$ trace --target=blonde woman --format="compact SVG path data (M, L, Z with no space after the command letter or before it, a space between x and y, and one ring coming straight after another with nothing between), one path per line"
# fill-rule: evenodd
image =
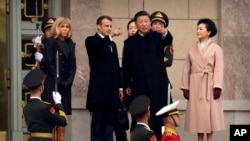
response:
M51 33L52 37L44 40L45 51L44 56L46 61L47 71L47 79L46 83L45 90L44 100L52 103L53 101L51 93L55 90L55 85L57 85L57 91L61 94L62 98L62 104L64 108L66 115L70 115L72 114L71 107L71 89L75 74L76 70L75 44L71 39L72 35L72 31L71 22L69 18L63 17L59 17L52 26L51 29ZM58 71L56 71L56 66L58 66ZM57 72L59 77L57 79ZM69 117L71 116L66 116ZM64 128L63 131L64 133Z

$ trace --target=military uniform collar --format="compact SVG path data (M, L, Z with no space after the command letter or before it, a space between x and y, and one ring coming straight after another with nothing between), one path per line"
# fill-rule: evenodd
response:
M151 128L146 124L141 122L136 123L139 125L142 125L149 129Z
M178 131L177 133L176 129L171 128L167 127L165 127L165 132L167 132L169 134L174 134L178 135Z
M37 99L41 100L41 98L39 97L30 97L30 99Z

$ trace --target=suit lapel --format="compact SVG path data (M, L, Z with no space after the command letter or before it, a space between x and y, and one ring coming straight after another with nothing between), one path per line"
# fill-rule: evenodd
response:
M115 45L113 41L110 41L110 39L107 39L110 37L106 37L102 38L99 34L98 36L98 33L95 34L96 38L97 38L101 40L103 40L103 44L105 48L106 51L107 49L109 53L113 53L114 51Z
M60 52L65 56L66 56L67 59L69 57L67 52L65 48L63 46L65 45L61 42L63 41L60 41L59 39L57 40L56 41L58 45L58 50L60 54Z
M202 52L200 48L199 42L197 42L195 46L194 52L194 56L197 63L198 63L201 68L205 67L204 66L205 63L206 65L206 61Z
M194 52L196 60L202 68L206 68L207 66L207 61L208 63L207 58L208 54L212 51L212 47L208 47L214 42L210 41L209 41L205 47L204 47L202 52L199 45L199 43L198 41L195 48L195 52Z
M65 45L63 42L58 39L56 41L57 43L59 52L60 52L65 56L67 57L65 58L70 58L71 54L70 53L74 51L73 49L75 45L73 42L72 43L70 39L65 39L65 43L66 42L68 46L66 47L69 47L70 52L68 53L67 49L64 47Z

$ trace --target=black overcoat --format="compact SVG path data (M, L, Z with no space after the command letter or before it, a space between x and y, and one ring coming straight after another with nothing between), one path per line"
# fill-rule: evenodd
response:
M121 84L121 70L119 64L117 49L116 44L112 41L111 41L109 36L102 38L96 33L94 36L90 36L86 38L85 43L85 44L87 51L89 60L90 72L90 77L87 98L87 109L91 111L91 108L95 105L113 105L118 107L120 102L119 97L119 88L122 87Z
M56 75L56 60L57 50L58 52L59 73L59 77L57 83L58 91L62 96L62 103L64 108L67 115L71 115L72 111L71 110L72 106L71 101L71 89L73 82L76 70L76 66L75 47L75 43L69 38L68 38L63 41L53 38L48 38L43 41L45 47L44 52L44 60L46 64L46 73L47 77L45 83L45 88L44 93L42 96L43 100L53 103L52 92L53 91L55 91Z
M169 81L163 59L164 55L164 50L163 50L166 45L171 44L173 39L171 34L169 31L164 39L161 34L156 32L151 31L144 36L140 35L138 32L133 36L124 41L124 46L122 62L124 85L125 89L126 88L130 87L132 92L131 99L133 99L137 96L143 94L149 96L151 101L150 110L151 108L151 114L154 114L162 107L167 105L168 87Z

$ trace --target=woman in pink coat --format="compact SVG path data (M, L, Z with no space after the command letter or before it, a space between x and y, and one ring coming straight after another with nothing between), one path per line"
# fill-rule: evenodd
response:
M207 136L207 141L212 141L213 132L216 131L225 129L224 120L224 115L223 111L221 94L222 90L223 80L223 53L221 47L217 44L212 41L211 38L216 35L217 31L216 27L214 23L211 19L204 18L199 20L197 24L197 34L198 40L190 49L185 59L182 78L181 87L184 97L188 100L186 110L185 123L184 130L189 132L193 132L197 133L198 137L198 141L203 141L205 133Z

